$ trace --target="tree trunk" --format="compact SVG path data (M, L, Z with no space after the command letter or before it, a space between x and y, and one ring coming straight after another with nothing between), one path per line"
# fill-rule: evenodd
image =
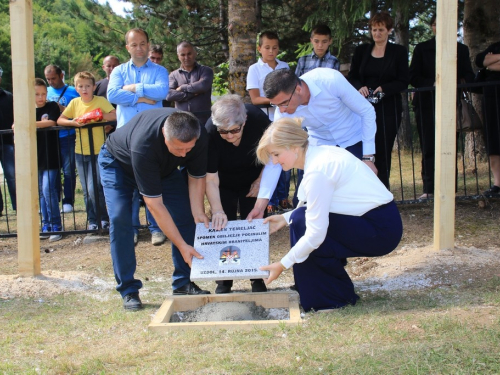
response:
M228 28L229 34L229 50L230 54L229 63L229 89L231 93L239 94L249 102L249 98L246 89L246 82L248 67L252 64L256 62L256 38L257 34L256 23L256 0L229 0L228 5L228 12L229 24Z
M395 143L395 147L399 147L403 149L407 148L411 148L412 140L412 132L410 120L410 116L408 98L408 96L405 92L402 96L402 110L403 110L401 123L398 134L397 142ZM395 11L395 28L394 26L395 34L395 42L405 47L408 52L409 42L409 23L404 11L399 7Z
M256 27L257 33L260 33L262 30L262 11L261 13L262 5L262 0L255 0L256 7L255 11L256 17Z
M221 48L226 61L229 59L229 55L228 38L226 26L227 24L227 15L226 0L219 0L219 27L221 31L219 33L219 39L221 43Z
M500 8L498 5L498 0L465 0L464 13L464 42L469 48L473 68L477 70L475 63L475 56L486 48L491 44L500 40L500 30L499 26L500 18ZM483 135L483 131L478 131L473 134L469 132L465 138L465 156L468 167L474 166L474 158L486 159ZM481 95L474 94L474 106L479 115L482 117Z

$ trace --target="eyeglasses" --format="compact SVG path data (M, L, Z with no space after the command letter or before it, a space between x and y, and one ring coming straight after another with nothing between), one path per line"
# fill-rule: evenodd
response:
M244 124L242 124L237 128L230 130L217 129L219 133L219 134L223 135L232 134L237 134L241 131Z
M270 103L271 106L276 108L283 107L281 108L286 108L288 107L291 100L295 92L297 85L297 83L293 90L288 100L279 104L274 104Z

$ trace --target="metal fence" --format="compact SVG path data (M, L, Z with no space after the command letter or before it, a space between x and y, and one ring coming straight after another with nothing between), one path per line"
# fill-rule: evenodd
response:
M425 159L424 155L429 148L433 151L434 137L423 134L424 130L434 132L434 87L410 89L402 93L402 109L398 118L400 124L393 144L389 141L389 156L392 161L390 170L389 187L397 203L403 204L423 202L419 197L424 191L426 174L421 171L434 172L434 164ZM488 141L486 133L481 130L474 132L457 131L456 186L456 199L472 199L480 197L483 191L490 187L492 178L489 163L484 150L484 140ZM15 237L17 225L15 199L15 185L12 178L13 166L13 150L8 144L8 137L12 135L12 130L1 130L0 135L0 154L4 174L0 180L3 214L0 218L0 237ZM95 188L96 210L98 229L90 230L87 225L87 212L83 197L84 193L80 179L88 176L78 176L75 185L70 187L75 191L74 211L68 213L62 212L62 196L64 189L64 181L62 173L58 173L58 199L61 211L62 227L61 234L103 233L107 231L101 227L101 218L104 216L100 209L100 197ZM495 126L500 130L500 106L496 106L497 116L480 116L486 113L481 94L472 94L479 118L489 121L488 126ZM500 104L500 82L479 84L459 85L458 91L483 89L490 86L489 93L493 92L493 100ZM99 180L96 159L93 149L94 140L89 130L87 135L90 146L91 170L93 185L99 185ZM85 129L98 129L104 133L104 127L116 123L98 123L75 129L78 133ZM37 137L43 136L44 132L68 129L63 127L37 129ZM382 121L378 130L385 132L386 123ZM292 190L296 179L292 178ZM260 106L266 112L267 106ZM62 161L58 150L60 166ZM398 112L396 107L390 111ZM40 229L42 223L40 214ZM492 123L492 117L496 123ZM471 112L470 116L476 115Z
M74 129L77 134L76 139L71 137L58 138L56 144L57 150L55 154L58 159L56 163L59 167L54 187L49 185L53 182L48 182L49 202L56 193L62 225L61 231L50 232L50 234L66 234L105 233L108 229L103 229L102 222L106 215L101 208L103 198L98 189L94 189L94 194L89 193L89 186L99 187L100 183L97 161L97 155L94 151L94 135L98 132L102 132L104 140L107 135L105 131L106 126L116 127L116 122L106 122L86 125L81 128L69 128L58 126L54 127L37 129L37 137L47 139L51 133ZM3 212L0 218L0 237L13 237L17 236L16 230L17 226L15 184L7 171L11 172L15 170L14 159L9 157L10 147L5 147L4 140L12 139L13 130L0 130L0 156L4 172L3 177L0 181L2 188L1 192ZM82 141L85 137L88 141L90 151L89 155L83 156L90 159L90 163L86 163L91 169L83 169L83 175L78 175L75 158L80 158L75 153L75 145L79 142L79 149L82 150ZM84 197L85 195L92 198L94 202L95 220L98 229L88 229L88 212ZM62 171L64 162L60 150L67 150L75 156L71 162L70 175ZM68 190L72 192L71 203L73 207L72 212L64 212L63 201ZM40 230L42 228L42 204L39 199ZM47 148L42 155L55 155ZM49 142L44 142L47 147ZM91 184L84 183L87 181L91 182ZM14 136L14 148L15 146L15 134Z

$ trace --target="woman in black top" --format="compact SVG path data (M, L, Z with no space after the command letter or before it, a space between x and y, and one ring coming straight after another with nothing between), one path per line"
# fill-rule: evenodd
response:
M257 198L263 166L257 163L255 151L259 141L270 121L264 112L255 106L248 104L244 104L241 97L237 95L225 95L212 105L212 115L206 124L206 128L209 138L206 193L211 203L212 211L212 223L223 220L236 220L239 207L240 218L245 219L253 208ZM233 280L217 281L216 293L229 293L233 284ZM267 289L262 279L252 280L252 292L265 292Z
M391 154L401 120L402 106L401 92L407 88L409 82L408 57L406 49L400 45L389 43L388 39L393 27L393 20L387 12L378 12L370 19L369 25L373 40L373 43L360 45L355 49L348 78L351 84L366 98L373 104L376 112L377 131L375 138L375 165L378 170L378 177L388 189L391 165Z
M498 85L483 87L483 93L485 120L485 140L487 151L489 158L491 171L494 179L493 184L484 194L490 196L500 196L500 116L499 112L500 104L500 41L491 45L484 51L480 53L476 56L476 65L481 68L486 68L486 81L499 81Z

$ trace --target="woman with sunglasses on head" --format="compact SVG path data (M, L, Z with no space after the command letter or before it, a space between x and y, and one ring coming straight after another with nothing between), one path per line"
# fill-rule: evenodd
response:
M301 304L305 311L339 308L349 304L354 305L359 297L355 293L353 284L344 268L346 257L372 257L388 254L398 246L402 236L402 221L392 195L367 165L346 150L335 146L310 144L307 132L302 129L302 120L297 118L281 118L269 126L260 141L256 153L260 162L266 165L270 159L275 164L280 164L284 170L299 168L304 170L304 176L298 191L299 204L296 209L281 215L274 215L265 219L264 223L269 222L271 234L286 226L290 229L291 250L279 261L259 268L270 271L267 283L273 282L284 270L293 267L294 278Z
M230 220L236 220L239 207L240 218L245 219L254 207L259 189L263 166L256 163L255 150L262 135L271 122L263 111L251 104L245 104L239 95L225 95L215 102L212 107L212 115L205 126L209 136L209 146L207 171L206 194L212 204L212 224L214 228L220 229ZM230 293L233 283L232 279L231 280L217 281L216 293ZM267 289L262 279L252 280L252 292L265 292Z

